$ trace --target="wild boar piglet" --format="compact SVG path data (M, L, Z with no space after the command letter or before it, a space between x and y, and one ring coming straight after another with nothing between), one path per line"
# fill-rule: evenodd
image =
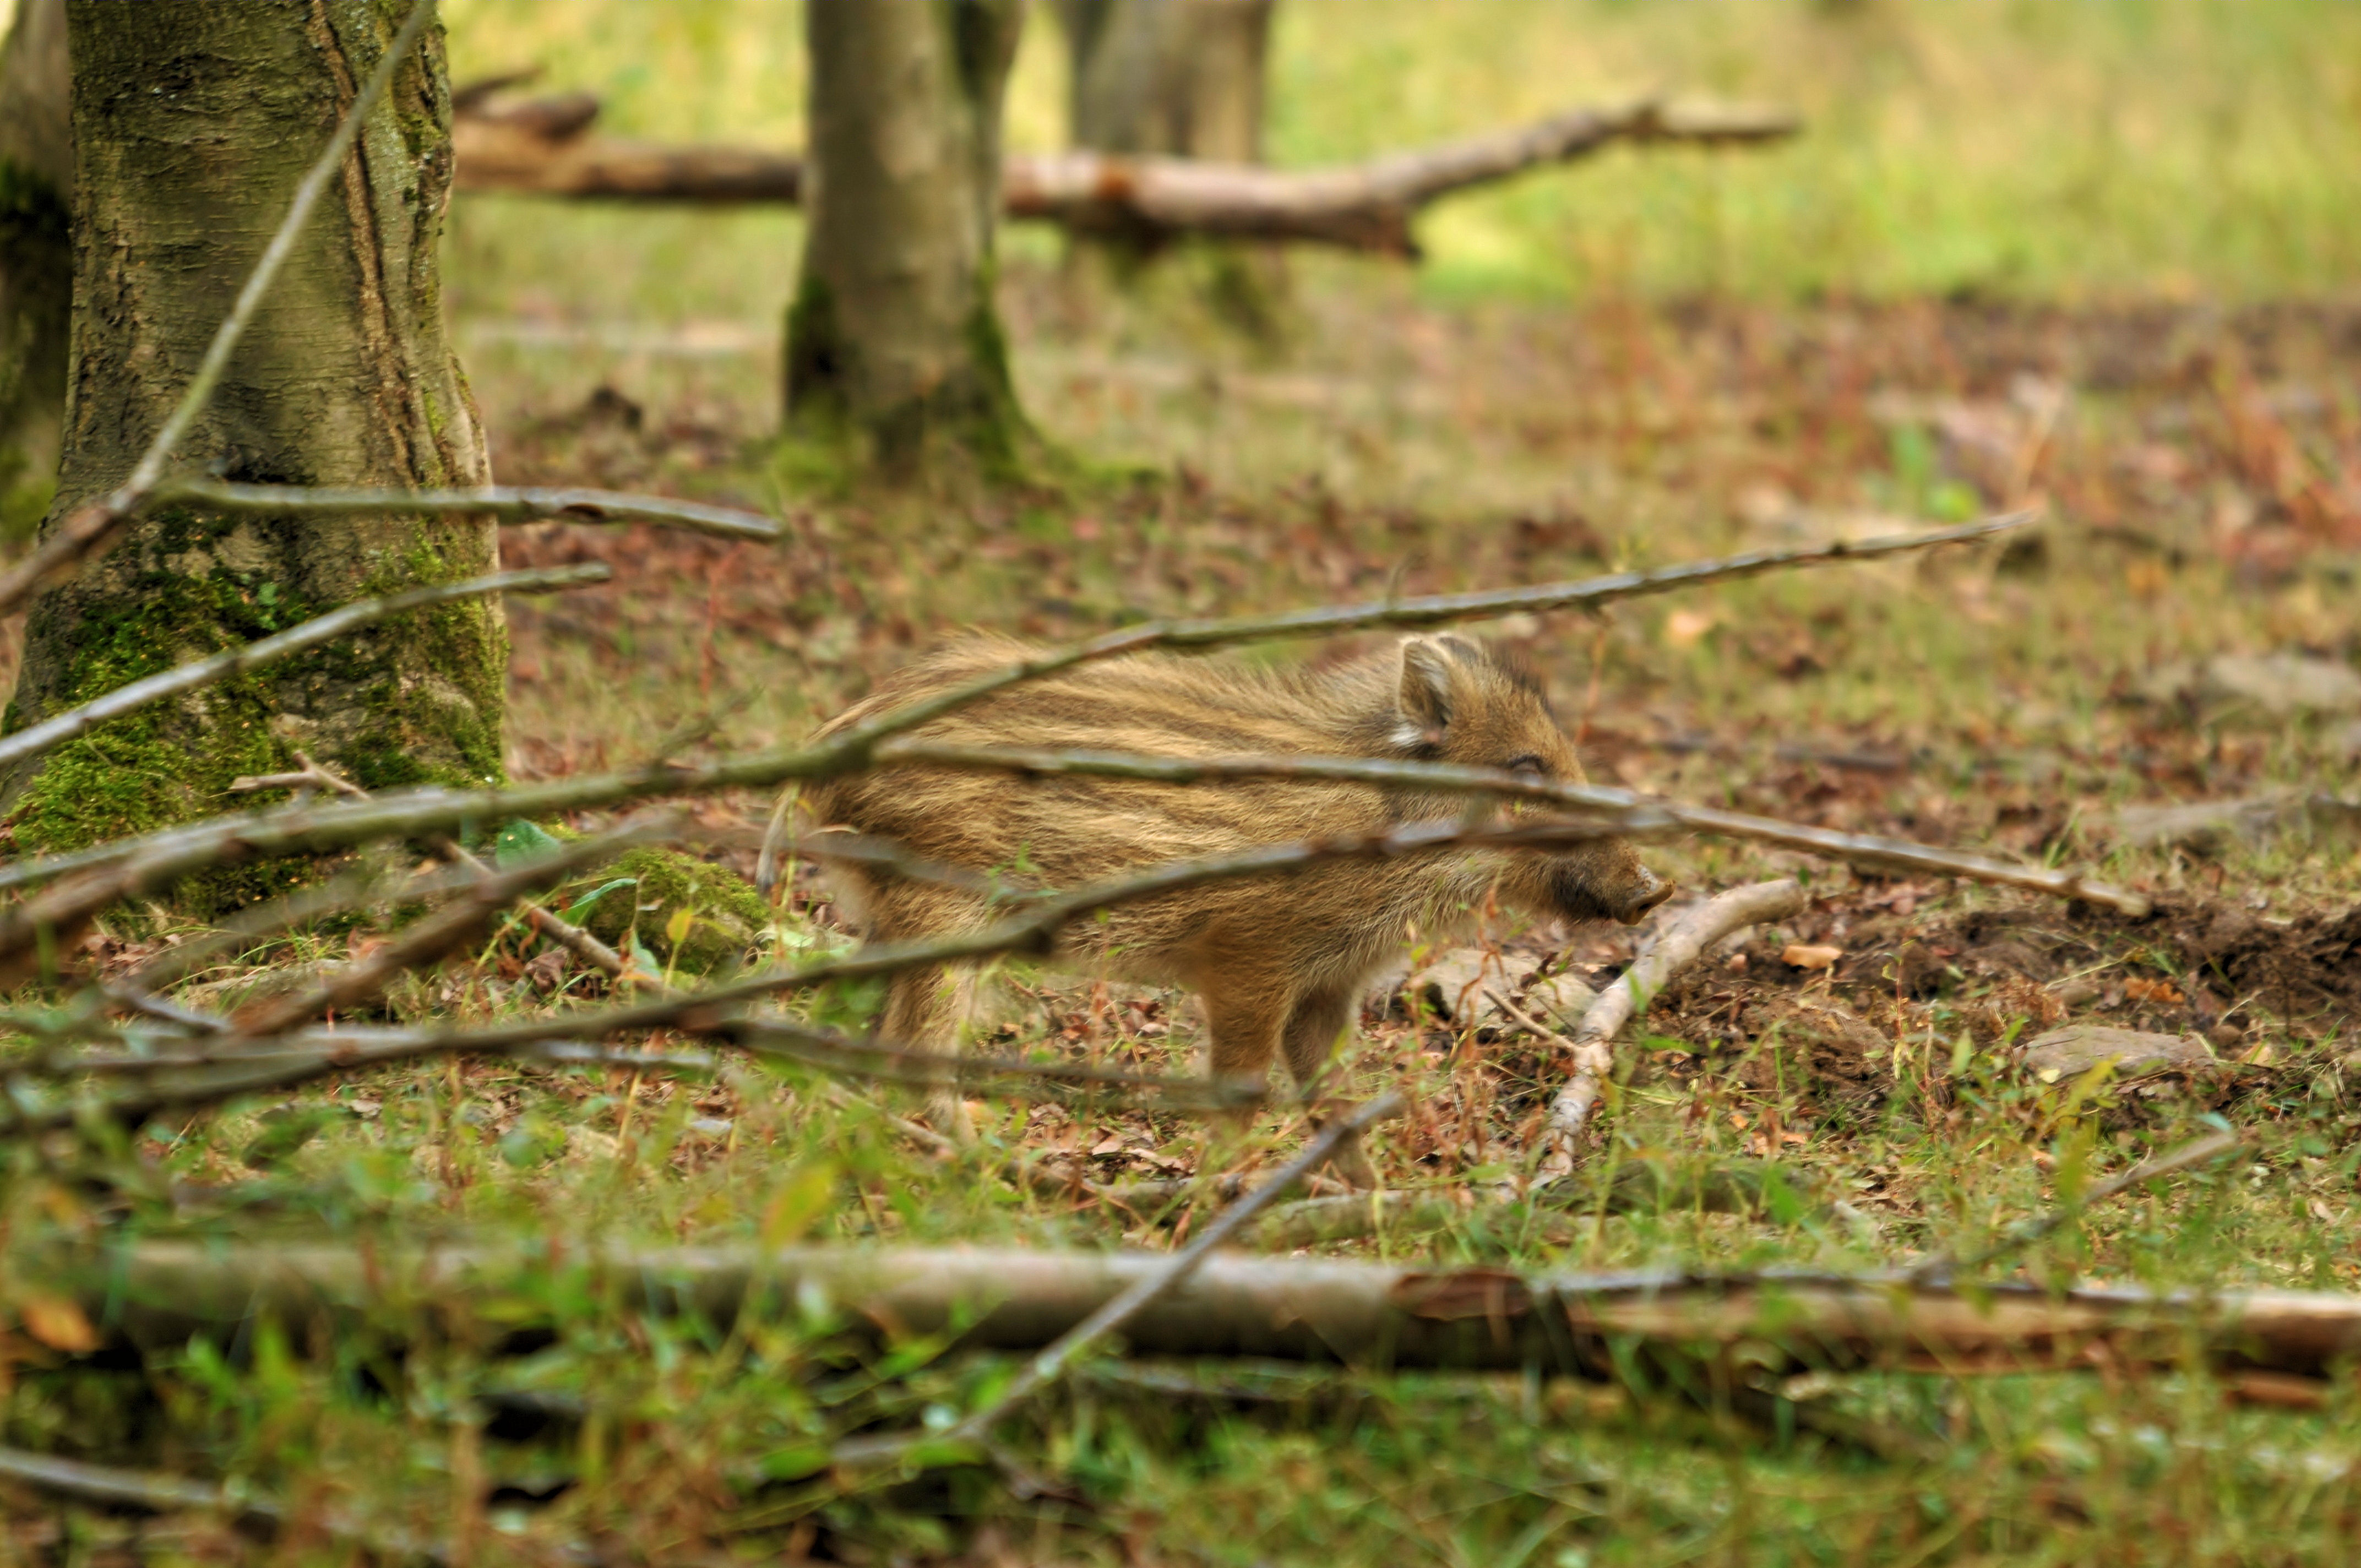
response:
M1541 916L1636 922L1671 892L1622 839L1600 838L1550 849L1447 848L1391 858L1324 861L1283 874L1209 883L1118 905L1070 926L1059 955L1071 963L1197 992L1204 1012L1211 1073L1258 1077L1279 1057L1308 1091L1355 1016L1359 997L1414 930L1429 941L1466 929L1490 897ZM1570 783L1585 776L1537 679L1503 651L1456 634L1407 636L1388 652L1325 671L1282 671L1235 660L1138 655L1086 665L1007 689L924 725L917 737L951 744L1117 751L1179 758L1320 755L1490 766ZM1468 798L1406 788L1269 779L1179 785L1076 775L1032 779L994 773L899 766L825 783L804 796L811 820L894 840L926 860L1066 890L1165 862L1310 839L1379 834L1409 823L1464 817ZM838 895L872 941L919 940L975 928L1006 915L969 891L851 866L836 874ZM975 637L911 665L825 728L821 735L954 686L1039 650L1008 640ZM966 1006L963 984L938 967L906 971L892 981L880 1033L897 1046L952 1052Z

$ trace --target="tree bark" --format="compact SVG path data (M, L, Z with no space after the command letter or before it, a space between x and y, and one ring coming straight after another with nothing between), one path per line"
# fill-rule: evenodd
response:
M77 186L71 382L59 490L48 525L123 479L181 393L291 195L407 12L390 0L253 0L238 5L136 5L69 0ZM415 59L403 64L181 451L183 464L235 480L339 486L473 486L489 478L477 410L443 334L436 247L452 171L449 95L440 32L431 28ZM23 848L71 848L220 809L236 775L284 772L301 749L366 786L499 781L506 637L497 602L477 600L414 613L244 679L110 723L7 780L10 828ZM220 512L185 499L151 509L109 554L32 602L22 674L5 724L12 731L142 675L278 630L354 598L482 574L498 565L494 523L474 516L279 518ZM215 908L289 874L281 868L210 873L220 885L184 890L194 905Z
M799 281L786 327L785 407L791 432L849 445L853 461L889 477L907 477L947 460L996 477L1016 468L1026 433L1007 367L1005 340L994 299L995 228L1000 204L1001 105L1023 18L1023 0L865 0L858 5L814 4L805 8L812 71L806 201L811 218Z
M1126 157L1176 158L1231 168L1262 163L1268 47L1274 0L1059 0L1071 60L1070 132L1076 149ZM1268 340L1279 335L1287 277L1282 254L1268 242L1198 244L1196 289L1216 315L1252 337ZM1103 223L1074 227L1070 259L1086 269L1103 263L1118 280L1130 278L1171 242L1174 235L1108 209Z
M69 216L73 173L69 101L70 78L63 0L23 0L0 54L0 538L21 539L36 527L54 490L65 389L71 277Z
M1273 0L1060 0L1058 9L1068 37L1071 65L1070 109L1073 145L1104 152L1172 156L1235 165L1262 162L1266 65Z

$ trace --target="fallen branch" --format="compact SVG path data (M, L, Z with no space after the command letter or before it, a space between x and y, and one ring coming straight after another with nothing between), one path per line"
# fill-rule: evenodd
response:
M1741 1345L1764 1375L1888 1368L1945 1374L2206 1368L2324 1377L2361 1352L2361 1296L2278 1290L2171 1291L2005 1282L1960 1289L1889 1274L1528 1274L1490 1267L1432 1270L1353 1260L1268 1257L1218 1251L1181 1285L1148 1301L1123 1327L1126 1354L1281 1359L1380 1367L1537 1371L1597 1378L1611 1376L1613 1345L1705 1353ZM179 1353L195 1337L226 1344L262 1319L421 1339L445 1334L469 1300L498 1306L492 1322L518 1346L535 1345L555 1299L550 1275L576 1270L612 1284L614 1300L726 1329L745 1310L803 1312L800 1303L829 1301L847 1332L941 1337L967 1349L1039 1350L1171 1265L1168 1254L1043 1252L1005 1248L563 1249L551 1245L423 1250L323 1245L278 1247L204 1242L142 1242L116 1248L18 1257L16 1266L73 1297L109 1340ZM297 1335L295 1343L343 1343L334 1336Z
M405 63L435 9L431 0L418 0L298 186L288 210L216 332L186 389L121 485L100 499L79 507L60 521L26 559L0 575L0 615L15 608L40 586L77 570L85 560L109 545L124 525L151 499L175 451L210 400L234 352L330 182L338 176L365 121Z
M873 1464L900 1458L917 1442L931 1440L959 1445L983 1443L996 1425L1027 1399L1060 1376L1072 1361L1106 1342L1155 1302L1174 1293L1224 1244L1279 1195L1329 1160L1341 1146L1375 1123L1404 1113L1407 1102L1391 1091L1330 1123L1290 1162L1209 1223L1191 1245L1160 1267L1143 1276L1049 1343L994 1401L939 1433L853 1440L838 1447L833 1459L840 1464Z
M1505 179L1536 166L1574 160L1616 144L1758 145L1795 136L1801 123L1784 112L1677 106L1646 101L1611 108L1572 111L1527 126L1342 167L1296 170L1088 151L1009 156L1003 165L1002 204L1007 218L1053 221L1081 230L1115 229L1157 239L1186 235L1314 242L1406 257L1418 255L1409 225L1417 211L1446 194ZM454 123L457 190L628 201L797 203L804 197L805 168L801 155L740 147L662 145L581 134L589 123L577 99L568 113L533 117L462 115Z
M782 535L779 522L762 514L682 499L591 488L490 486L453 489L325 488L230 483L182 476L160 482L152 493L155 501L192 501L217 511L297 518L379 513L465 512L519 521L552 519L594 523L647 521L675 524L725 538L774 541Z
M1801 886L1790 878L1728 891L1681 915L1670 923L1614 983L1601 992L1585 1014L1572 1038L1574 1076L1552 1104L1547 1135L1570 1156L1613 1062L1611 1040L1634 1017L1641 1016L1671 978L1697 961L1705 949L1744 927L1800 914L1808 901Z
M505 572L357 601L249 644L128 683L95 699L0 740L0 768L38 755L105 722L160 700L236 677L408 611L470 598L513 592L545 592L604 582L613 575L606 564L594 562L562 567Z
M1632 597L1796 566L1848 562L1989 538L2026 526L2034 514L2022 512L1957 528L1806 549L1766 552L1530 588L1434 596L1232 619L1148 622L1020 660L947 692L870 718L814 746L774 750L690 767L664 762L623 772L501 790L413 789L340 806L228 816L0 868L0 889L26 886L140 857L180 868L174 875L240 856L331 852L383 837L451 830L467 822L542 817L659 795L686 795L836 776L868 767L880 743L1003 689L1088 662L1159 647L1192 652L1261 639L1339 633L1381 627L1411 629L1541 610L1594 607Z

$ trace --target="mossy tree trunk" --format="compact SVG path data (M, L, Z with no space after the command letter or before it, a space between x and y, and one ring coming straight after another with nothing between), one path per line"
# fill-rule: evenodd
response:
M123 5L115 0L69 0L77 192L72 225L74 302L68 409L58 495L49 521L122 481L178 398L294 192L407 12L407 0L243 0L237 5ZM443 335L436 249L452 170L448 86L440 32L431 28L416 58L401 68L178 457L236 480L316 485L466 485L488 480L485 447L469 391ZM277 769L299 748L368 786L499 779L506 635L497 605L479 600L385 623L305 658L108 725L7 781L8 821L20 848L66 848L222 808L233 776ZM12 730L148 673L262 635L365 594L478 574L498 564L493 525L473 519L256 520L177 505L147 514L113 552L32 604Z
M65 388L71 278L69 214L73 171L69 105L70 74L63 0L20 0L15 21L0 49L0 538L17 539L32 532L54 489Z
M805 6L812 77L808 135L807 240L786 333L785 403L790 436L841 446L859 466L895 480L949 466L1003 477L1018 466L1029 436L1010 378L994 291L1004 92L1024 16L1023 0L862 0Z

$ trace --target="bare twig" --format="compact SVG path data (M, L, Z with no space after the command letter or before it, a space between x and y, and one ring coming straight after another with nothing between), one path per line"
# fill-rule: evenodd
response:
M1962 1259L1950 1250L1935 1252L1903 1272L1901 1277L1914 1285L1933 1284L1957 1275L1976 1273L2044 1238L2090 1209L2150 1181L2210 1162L2242 1147L2246 1140L2236 1133L2221 1132L2203 1136L2090 1186L2074 1199L2017 1223L1985 1250Z
M155 500L196 502L218 511L295 518L383 513L465 512L520 522L548 519L590 523L648 521L670 523L726 538L774 541L781 536L780 523L762 514L678 499L591 488L491 486L457 488L340 488L238 484L185 476L162 480L153 491Z
M983 1442L995 1426L1024 1401L1058 1378L1072 1361L1121 1330L1150 1304L1178 1289L1209 1257L1278 1196L1329 1159L1345 1141L1377 1122L1403 1113L1407 1103L1399 1092L1389 1092L1331 1123L1292 1160L1210 1223L1184 1250L1085 1317L1042 1350L995 1400L934 1437L939 1441L960 1445ZM872 1464L898 1459L922 1437L857 1438L838 1447L834 1457L840 1464Z
M288 1090L319 1079L441 1056L499 1056L563 1064L648 1067L691 1072L718 1071L720 1060L704 1052L635 1053L610 1051L533 1027L471 1034L413 1030L339 1028L242 1040L236 1049L217 1035L194 1050L81 1056L52 1065L46 1073L137 1079L136 1086L81 1100L36 1098L26 1091L36 1071L19 1066L14 1101L0 1096L0 1134L19 1135L73 1125L92 1117L128 1124L166 1110L187 1111L245 1095ZM924 1087L952 1088L1012 1099L1147 1105L1171 1113L1230 1113L1263 1103L1267 1092L1258 1081L1162 1077L1071 1064L973 1056L958 1057L856 1042L829 1031L776 1020L723 1020L702 1024L691 1016L682 1031L726 1041L739 1048L843 1076Z
M50 578L77 569L83 560L110 543L120 528L149 500L175 451L212 396L237 345L306 226L320 198L338 172L361 129L434 14L434 0L418 0L319 155L300 181L288 210L212 341L182 396L120 487L65 517L29 556L0 576L0 613L7 612Z
M353 602L270 637L132 682L0 740L0 768L42 753L104 723L158 701L238 676L408 611L461 599L501 593L550 591L603 582L611 577L611 568L596 562L555 568L505 572Z
M1802 887L1790 878L1728 891L1686 912L1670 923L1642 955L1592 1003L1573 1036L1575 1075L1552 1104L1547 1132L1570 1154L1613 1064L1610 1044L1616 1033L1633 1018L1643 1014L1652 1000L1672 977L1697 960L1706 948L1745 927L1796 915L1808 902Z
M566 948L612 980L623 978L627 967L620 955L591 933L566 921L530 899L521 900L520 914L535 930ZM229 786L232 792L275 788L322 789L354 799L371 799L369 792L315 762L302 751L295 753L302 769L293 773L236 779ZM430 845L445 860L485 878L493 875L493 869L456 839L445 834L431 837Z
M288 1512L280 1502L234 1485L219 1486L171 1475L101 1465L10 1448L0 1448L0 1477L60 1497L111 1508L130 1508L157 1513L189 1511L223 1514L239 1523L274 1532L287 1524ZM405 1534L368 1530L336 1516L306 1512L304 1521L378 1556L443 1563L449 1560L444 1548L417 1541Z
M2025 526L2033 514L2019 513L1958 528L1807 549L1763 553L1533 588L1408 598L1230 620L1148 622L1018 661L955 688L852 724L818 745L773 751L693 766L657 765L513 789L463 792L432 788L390 793L367 803L219 817L73 852L0 866L0 889L28 885L139 857L176 868L173 876L236 854L324 853L382 837L447 830L467 821L544 817L657 795L691 794L834 776L866 768L880 743L1007 687L1079 664L1155 647L1193 652L1255 639L1336 633L1381 626L1412 628L1543 609L1585 607L1710 581L1803 565L1847 562L1989 537ZM1809 848L1817 829L1794 828L1798 847ZM1336 765L1413 767L1345 760ZM1520 794L1487 783L1485 792ZM1722 814L1738 824L1763 820Z
M243 910L208 934L165 949L116 982L124 992L151 1001L155 992L177 984L214 960L269 935L309 920L366 905L399 905L436 899L468 884L474 874L450 871L391 873L390 868L375 865Z
M412 924L382 948L346 965L309 990L266 1004L243 1022L238 1045L247 1047L328 1011L347 1008L375 995L403 971L430 967L469 940L510 904L562 879L582 866L612 857L622 849L670 836L675 821L669 816L566 845L507 872L493 872L478 861L471 865L479 877L448 905Z
M1082 750L1050 751L961 746L903 738L879 746L875 760L882 764L1003 771L1039 776L1100 776L1177 784L1257 778L1358 782L1444 794L1483 795L1550 806L1618 821L1616 831L1631 836L1678 828L1773 845L1871 868L1950 876L2106 905L2138 918L2150 909L2146 897L2067 871L2051 871L1880 836L1851 834L1721 809L1659 800L1609 786L1556 782L1498 770L1371 758L1286 756L1178 759Z
M1542 1041L1554 1043L1572 1048L1573 1043L1563 1033L1538 1020L1510 1000L1503 991L1488 989L1485 994L1487 999L1511 1021Z

